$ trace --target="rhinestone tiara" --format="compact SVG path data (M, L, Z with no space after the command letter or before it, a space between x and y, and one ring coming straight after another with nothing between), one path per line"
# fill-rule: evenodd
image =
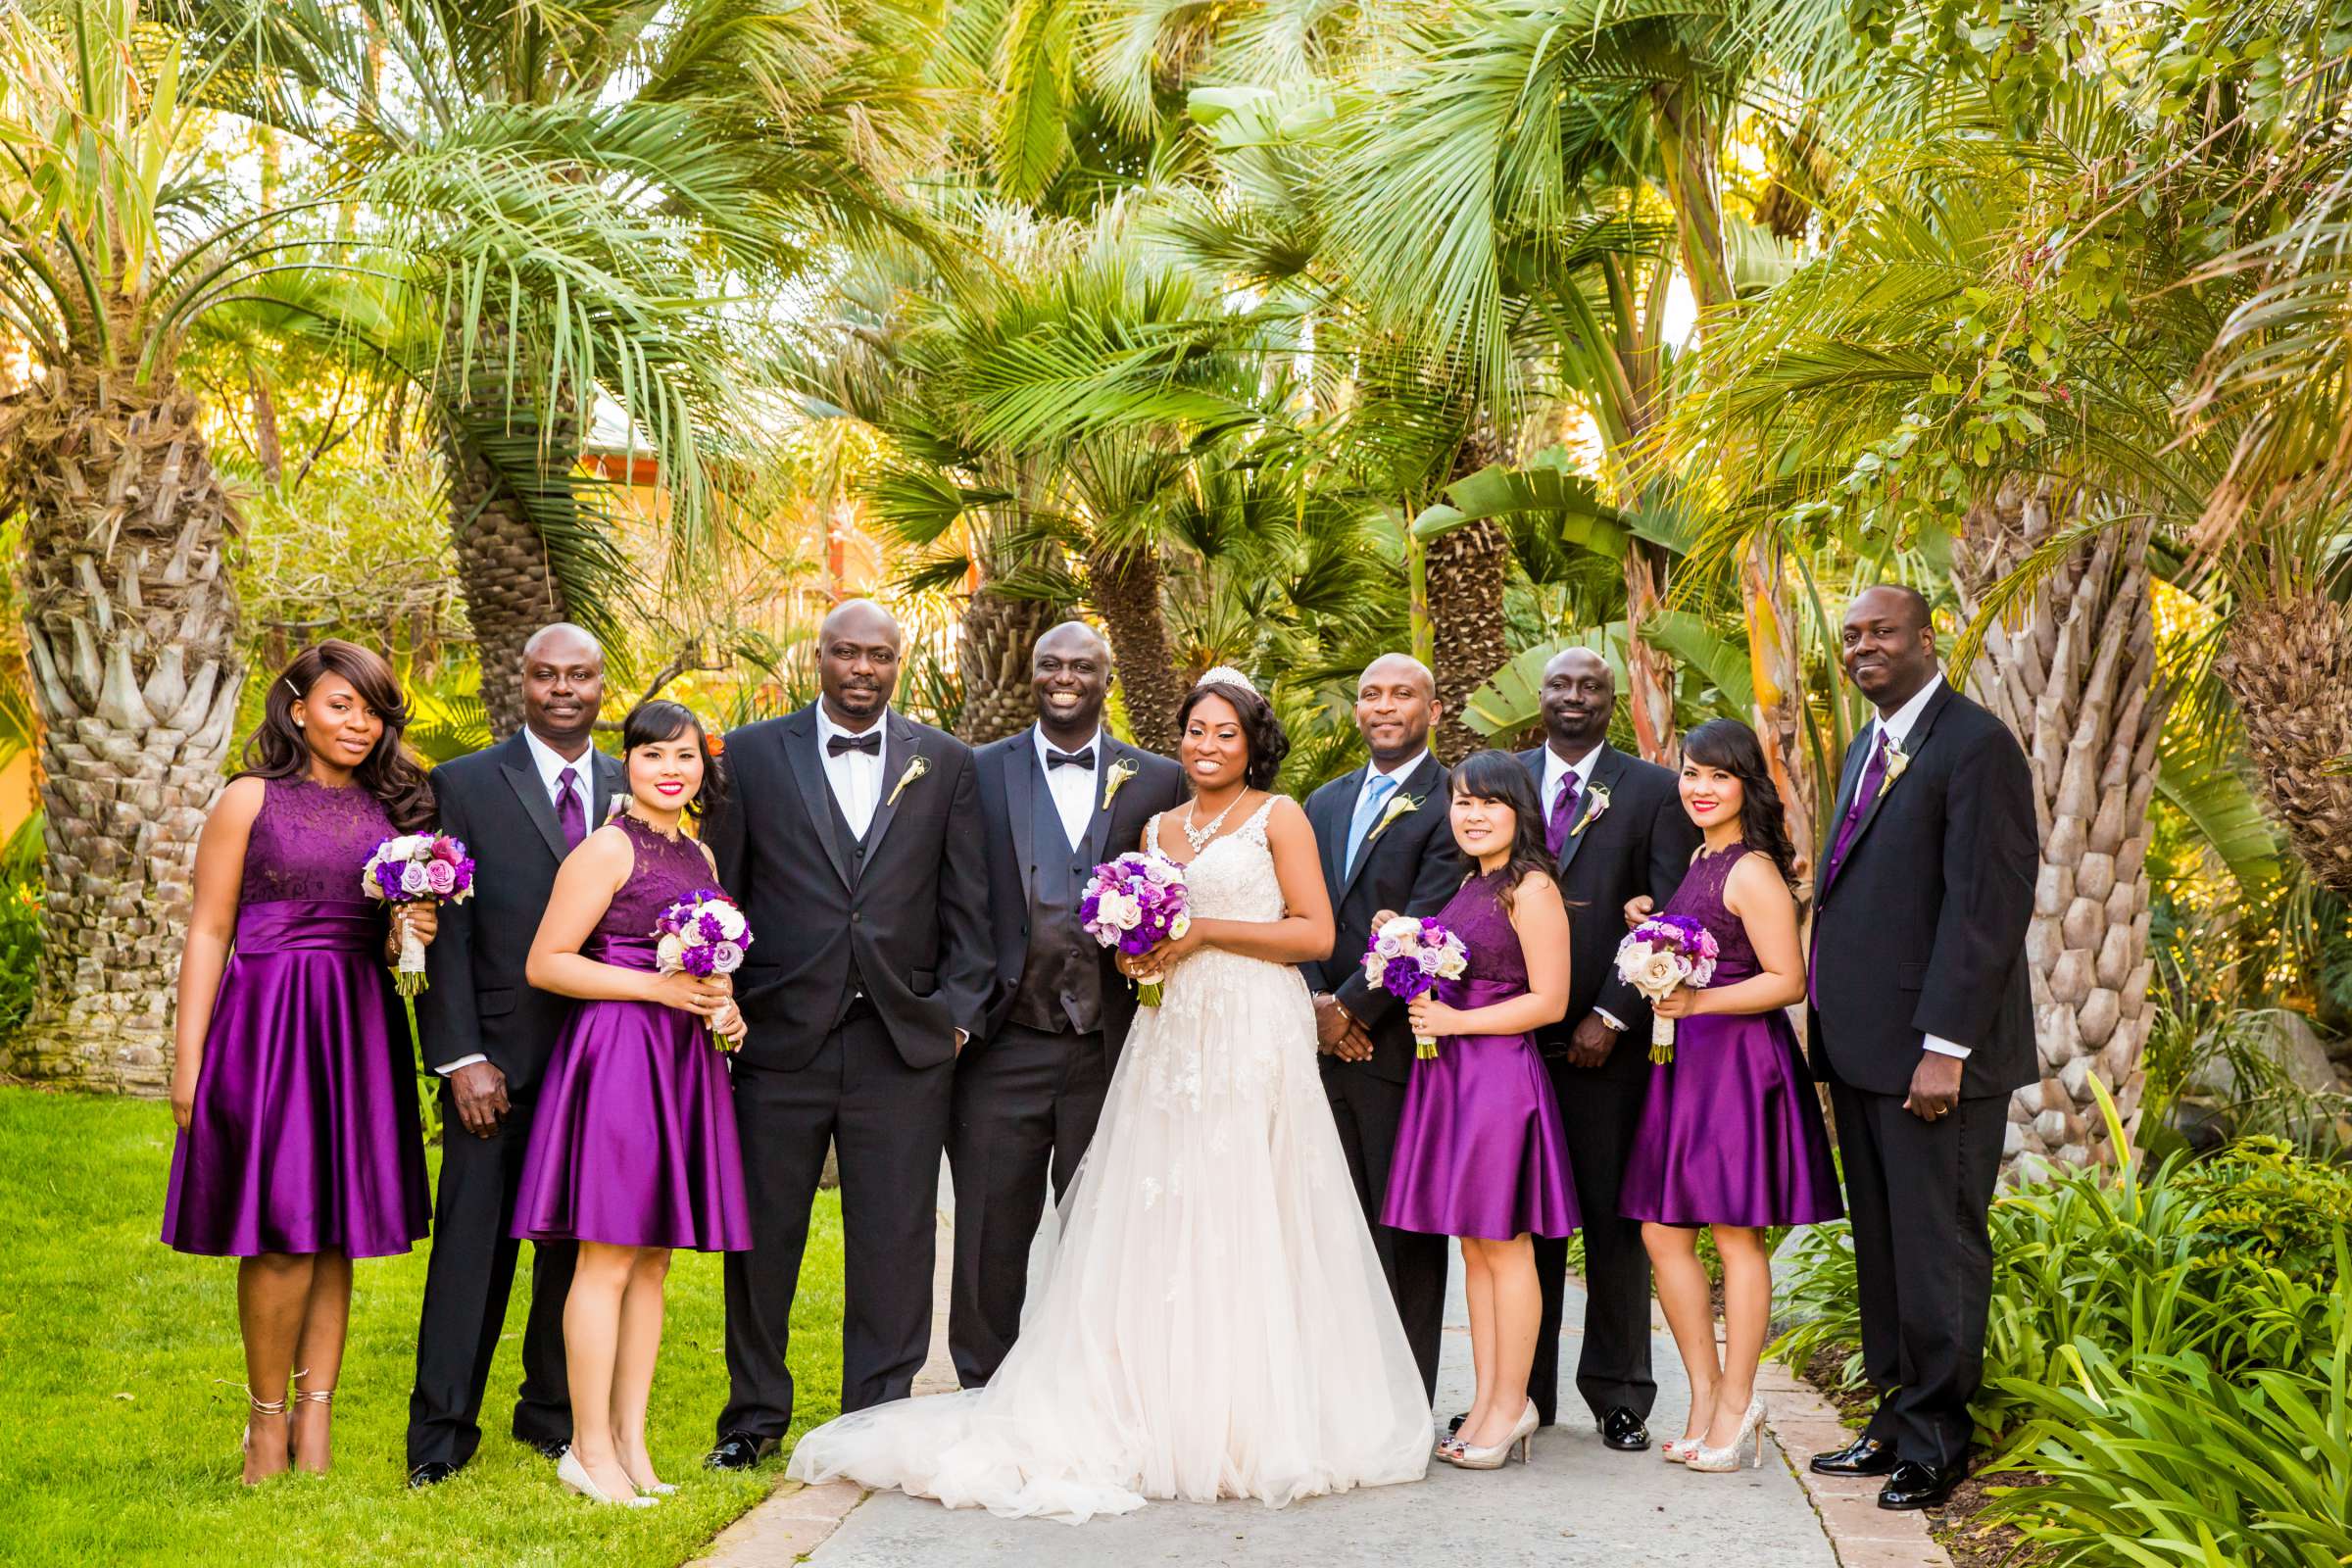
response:
M1257 689L1249 675L1234 666L1221 664L1210 668L1196 683L1196 688L1212 684L1229 684L1257 694Z

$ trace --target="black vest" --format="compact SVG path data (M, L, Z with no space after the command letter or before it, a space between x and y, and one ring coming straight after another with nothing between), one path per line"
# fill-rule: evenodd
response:
M831 816L831 828L843 852L846 869L854 892L861 876L866 841L853 832L828 778L824 794ZM856 999L862 995L864 990L853 945L850 951L846 983L833 1024L838 1026Z
M1024 868L1028 895L1028 942L1023 970L1008 1016L1014 1022L1045 1033L1097 1033L1102 1027L1101 949L1079 924L1078 910L1091 868L1087 837L1071 848L1052 792L1041 775L1031 792L1033 864ZM1027 766L1041 767L1032 751ZM1103 777L1100 765L1092 778Z

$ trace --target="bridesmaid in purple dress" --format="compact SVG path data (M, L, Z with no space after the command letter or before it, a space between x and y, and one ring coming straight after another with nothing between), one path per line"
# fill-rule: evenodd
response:
M408 715L392 668L374 653L331 639L302 653L269 688L263 721L244 746L244 770L224 788L199 838L192 910L178 985L172 1106L178 1126L161 1239L182 1252L239 1258L238 1301L250 1404L242 1478L250 1485L294 1466L322 1474L330 1460L330 1402L343 1357L354 1259L403 1253L428 1230L428 1193L411 1048L394 1000L387 966L398 954L398 929L361 890L361 869L383 839L429 826L434 803L422 772L400 747ZM429 943L436 912L429 904L404 906L395 917ZM292 1378L303 1380L290 1418L286 1396Z
M682 832L684 816L713 801L723 785L698 718L679 703L641 703L624 720L622 743L629 796L625 811L586 838L563 864L525 966L530 985L583 1001L564 1025L548 1062L518 1185L514 1233L519 1239L580 1243L563 1321L574 1436L558 1468L562 1484L594 1501L649 1505L674 1489L659 1481L646 1446L645 1419L662 1327L662 1291L671 1250L746 1250L752 1243L732 1098L720 1039L732 1050L746 1031L726 979L656 973L655 922L670 903L718 884L708 850Z
M1702 1471L1732 1471L1762 1423L1763 1405L1753 1389L1770 1319L1771 1282L1766 1227L1823 1222L1842 1213L1818 1100L1785 1009L1804 998L1806 987L1793 896L1794 857L1782 803L1753 730L1738 720L1717 718L1686 736L1679 790L1685 807L1704 841L1666 911L1695 917L1715 936L1721 953L1710 985L1680 989L1655 1006L1657 1015L1677 1020L1672 1061L1656 1066L1622 1189L1621 1212L1642 1222L1661 1303L1688 1370L1692 1397L1684 1437L1664 1444L1664 1458ZM1725 1343L1718 1355L1708 1280L1694 1249L1699 1226L1711 1227L1723 1269ZM1645 898L1627 906L1629 925L1648 912Z
M1403 1105L1381 1223L1393 1228L1460 1239L1478 1392L1458 1430L1437 1446L1436 1457L1463 1468L1497 1469L1515 1446L1526 1458L1540 1418L1526 1392L1543 1311L1532 1236L1566 1238L1580 1226L1565 1143L1550 1082L1532 1032L1564 1016L1568 995L1569 924L1544 848L1542 813L1527 768L1508 753L1483 750L1464 760L1450 774L1450 823L1457 845L1477 869L1436 917L1465 942L1469 962L1455 1005L1425 996L1408 1006L1415 1037L1439 1040L1437 1055L1415 1059Z

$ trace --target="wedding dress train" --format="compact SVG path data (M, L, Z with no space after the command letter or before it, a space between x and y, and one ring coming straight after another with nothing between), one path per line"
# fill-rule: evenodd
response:
M1310 996L1295 968L1203 949L1169 975L1161 1006L1141 1011L1113 1076L1100 1127L1059 1212L1060 1235L1013 1348L986 1389L904 1400L844 1416L803 1437L787 1472L805 1483L848 1478L1006 1516L1050 1516L1075 1523L1161 1498L1253 1497L1276 1507L1309 1495L1421 1478L1433 1444L1431 1412L1353 1189L1319 1077ZM1236 833L1210 844L1185 872L1196 915L1271 922L1284 905L1264 832L1270 800Z

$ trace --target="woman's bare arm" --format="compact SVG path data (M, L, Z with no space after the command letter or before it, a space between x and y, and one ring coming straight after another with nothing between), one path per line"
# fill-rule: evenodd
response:
M170 1094L175 1120L182 1128L189 1124L209 1025L233 940L240 907L243 867L252 825L263 804L267 787L262 779L248 776L231 781L223 790L201 829L196 858L194 896L178 980L175 1024L175 1058Z

